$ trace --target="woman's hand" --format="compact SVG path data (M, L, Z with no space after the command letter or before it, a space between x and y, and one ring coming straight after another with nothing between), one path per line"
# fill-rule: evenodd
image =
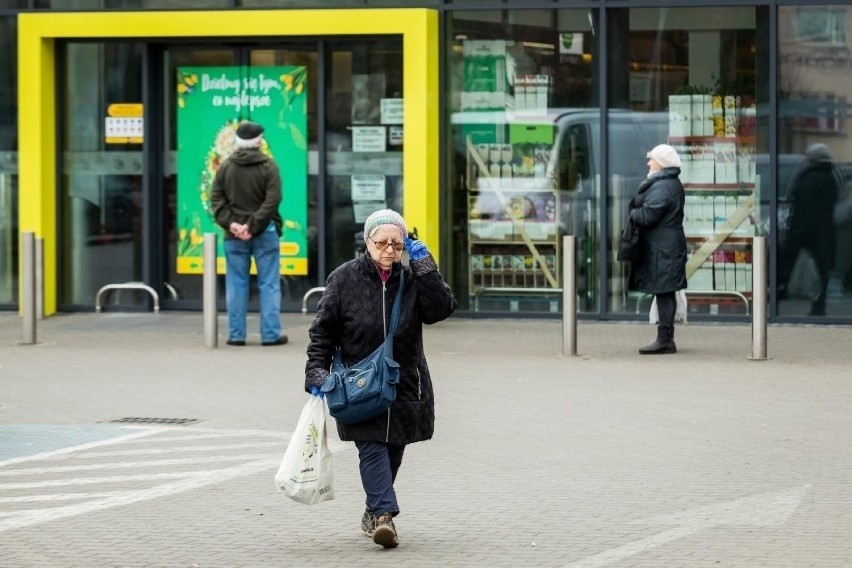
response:
M429 255L428 249L422 241L413 239L406 237L404 240L405 246L409 253L411 260L415 261L423 259Z

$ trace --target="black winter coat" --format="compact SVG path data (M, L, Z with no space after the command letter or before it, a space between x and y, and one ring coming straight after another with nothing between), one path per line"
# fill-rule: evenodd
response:
M633 263L628 285L628 289L653 294L672 292L687 288L686 274L687 248L683 225L685 195L683 186L678 178L680 168L665 168L644 179L630 203L629 216L639 229L641 254L641 261Z
M307 349L306 376L327 376L336 349L340 347L343 365L349 366L369 355L384 341L385 331L389 326L393 303L400 281L400 270L406 273L398 327L394 336L393 354L401 369L396 400L387 412L371 420L356 424L337 424L340 440L383 442L399 445L430 439L433 435L435 416L433 387L423 348L422 326L444 320L455 310L457 303L449 287L443 280L431 255L403 267L399 262L393 265L391 275L384 286L374 261L367 253L359 258L346 262L330 274L314 320L309 330L310 343Z
M834 171L834 166L829 162L815 162L807 165L798 175L793 185L790 209L790 230L791 234L789 245L790 251L797 251L802 245L811 251L817 264L827 270L834 266L836 243L836 234L834 218L834 210L840 189Z

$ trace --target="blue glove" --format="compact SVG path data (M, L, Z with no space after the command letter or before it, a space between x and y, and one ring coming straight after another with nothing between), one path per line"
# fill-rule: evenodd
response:
M320 387L312 386L310 390L310 394L314 396L318 396L320 398L324 398L324 392L323 392L318 388Z
M404 240L405 245L413 262L424 258L429 255L428 249L422 241L413 239L406 237Z

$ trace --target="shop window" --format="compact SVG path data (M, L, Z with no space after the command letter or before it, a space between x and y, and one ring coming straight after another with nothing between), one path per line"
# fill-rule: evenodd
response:
M562 235L577 235L584 255L579 279L582 311L598 310L594 255L598 196L590 139L597 119L594 60L596 49L590 12L583 10L531 10L503 11L457 11L450 14L449 74L450 138L454 226L462 228L454 234L452 279L464 306L474 311L560 312Z
M767 139L765 125L766 108L768 75L758 77L767 60L768 46L757 37L767 37L767 11L748 7L719 9L713 8L675 8L612 10L608 12L609 33L627 38L609 53L609 177L608 190L610 210L609 258L610 312L647 314L652 296L627 289L629 266L616 261L614 252L627 212L627 205L647 173L646 152L659 143L668 143L678 151L682 164L679 178L686 189L683 224L688 248L687 274L689 306L692 315L744 315L751 312L752 265L752 238L763 230L760 219L769 213L761 204L761 186L757 170L758 156L766 154Z
M776 287L779 315L787 317L850 317L852 313L852 147L848 142L848 120L852 95L852 85L848 79L852 64L845 26L852 16L852 7L829 6L779 7L779 37L786 38L779 42L778 95L778 127L779 153L777 163L778 194L776 227L777 258Z

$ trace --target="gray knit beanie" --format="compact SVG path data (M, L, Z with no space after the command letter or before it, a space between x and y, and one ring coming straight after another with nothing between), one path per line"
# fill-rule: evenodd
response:
M387 224L396 226L402 231L402 238L408 237L405 221L400 214L390 209L382 209L374 212L366 219L363 232L365 241L379 226Z

